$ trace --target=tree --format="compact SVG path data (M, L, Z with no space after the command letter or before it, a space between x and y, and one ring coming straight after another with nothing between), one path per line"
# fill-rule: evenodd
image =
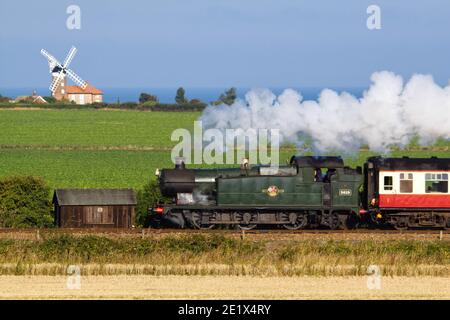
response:
M50 190L44 181L40 178L29 176L17 176L0 180L0 226L9 228L26 227L48 227L53 226L52 206L49 200Z
M158 101L158 97L156 95L152 95L147 93L141 93L139 98L139 102L142 104L146 102L153 102L157 103Z
M220 95L219 100L213 103L215 105L225 104L228 105L232 105L235 101L237 97L236 88L232 87L224 92L224 93Z
M183 87L181 87L177 89L175 100L177 104L186 104L188 101L185 96L185 91Z

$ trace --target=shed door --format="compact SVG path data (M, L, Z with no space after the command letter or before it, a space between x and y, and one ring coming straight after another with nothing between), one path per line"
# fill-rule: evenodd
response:
M113 224L113 214L112 210L109 210L109 207L105 206L94 206L92 207L86 207L85 214L85 223L88 224Z

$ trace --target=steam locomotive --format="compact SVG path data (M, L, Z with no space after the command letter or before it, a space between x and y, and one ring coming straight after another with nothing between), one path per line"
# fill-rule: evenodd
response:
M450 158L384 158L379 156L368 158L362 167L353 168L347 167L341 157L292 156L288 165L276 167L262 166L251 166L246 163L236 168L214 169L187 169L183 161L178 161L173 169L157 170L160 190L163 196L171 199L170 203L160 204L150 210L152 217L167 226L182 228L190 227L200 229L207 229L217 227L234 227L246 230L264 227L280 227L291 230L307 228L327 228L331 229L381 226L399 229L418 228L450 228L450 194L448 188L448 179L450 172Z

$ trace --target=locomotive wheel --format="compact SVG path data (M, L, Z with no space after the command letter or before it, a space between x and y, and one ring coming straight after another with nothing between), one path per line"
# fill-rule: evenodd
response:
M330 218L330 226L329 224L330 229L334 230L339 228L341 224L338 214L332 214Z
M321 220L321 224L324 226L328 227L332 230L338 229L340 227L341 223L339 216L337 213L331 213L324 215L323 215Z
M307 215L299 213L293 212L289 213L282 213L282 221L286 220L290 222L289 224L283 224L283 228L290 230L296 230L301 229L307 226L308 222L308 220Z
M192 211L192 223L195 228L205 230L214 228L215 225L213 224L202 224L201 220L202 218L202 214L199 212L194 211L193 213Z
M240 222L237 226L239 229L244 230L251 230L257 227L257 225L256 224L252 224L250 223L253 218L253 221L255 216L254 212L253 214L249 212L235 212L234 216L236 221Z

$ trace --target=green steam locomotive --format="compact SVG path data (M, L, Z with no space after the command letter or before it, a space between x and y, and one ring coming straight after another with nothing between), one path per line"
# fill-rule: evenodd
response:
M361 206L360 193L364 178L360 167L353 169L345 166L341 157L331 157L293 156L288 165L276 167L260 166L251 166L246 163L237 168L215 169L187 169L182 161L178 162L173 169L164 169L157 172L161 194L173 200L169 203L151 208L151 214L165 225L181 228L191 227L199 229L207 229L219 226L236 227L245 230L266 226L278 226L291 230L306 228L326 228L335 229L343 227L354 227L359 219Z

